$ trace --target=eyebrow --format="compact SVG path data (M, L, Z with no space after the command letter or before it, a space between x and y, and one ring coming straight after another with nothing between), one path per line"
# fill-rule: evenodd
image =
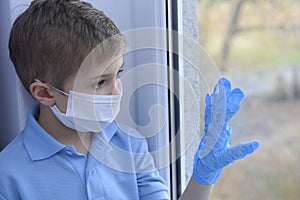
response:
M110 77L109 76L111 75L109 74L102 74L100 78ZM124 60L122 64L119 68L118 71L120 71L123 67L124 69ZM99 78L99 77L98 76L98 78Z

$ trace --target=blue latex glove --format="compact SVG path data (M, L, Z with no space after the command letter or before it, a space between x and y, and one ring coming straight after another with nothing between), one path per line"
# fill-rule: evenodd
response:
M237 88L231 91L231 84L227 79L221 78L216 85L212 94L206 96L206 104L204 120L205 122L204 135L199 145L197 152L195 153L194 160L193 176L196 181L202 184L214 184L221 174L224 167L232 163L236 160L244 158L245 156L254 152L254 150L258 148L259 144L258 142L251 142L239 144L232 147L228 144L231 136L231 128L227 126L229 121L236 113L240 107L240 103L244 96L243 92Z

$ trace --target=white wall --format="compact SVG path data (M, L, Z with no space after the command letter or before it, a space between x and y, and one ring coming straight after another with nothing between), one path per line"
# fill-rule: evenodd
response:
M16 7L17 1L15 0L9 1L0 1L0 17L1 21L0 26L0 86L1 99L0 108L1 112L0 129L0 150L11 140L14 138L23 127L26 116L27 115L28 105L31 105L33 102L29 95L24 92L22 87L17 77L13 66L9 58L8 47L8 42L10 29L12 25L12 20L10 19L15 19L18 14L17 10L25 6ZM26 1L22 1L22 4L26 4Z

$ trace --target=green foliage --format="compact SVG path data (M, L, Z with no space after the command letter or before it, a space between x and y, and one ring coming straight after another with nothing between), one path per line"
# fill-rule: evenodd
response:
M298 37L300 33L300 24L298 19L300 18L300 2L291 0L283 1L258 1L247 1L243 6L239 20L238 31L233 36L227 61L228 70L243 70L278 67L279 66L286 66L300 64L300 41ZM199 21L200 33L204 41L204 45L214 60L218 63L221 49L229 23L232 10L232 1L218 1L218 3L207 3L199 4Z

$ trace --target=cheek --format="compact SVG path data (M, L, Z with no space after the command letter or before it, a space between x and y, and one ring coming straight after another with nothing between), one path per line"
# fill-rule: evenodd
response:
M58 108L62 113L66 113L68 98L67 96L63 95L59 95L55 98L56 100L56 105Z
M117 85L116 85L112 92L112 95L120 95L122 91L121 87Z

